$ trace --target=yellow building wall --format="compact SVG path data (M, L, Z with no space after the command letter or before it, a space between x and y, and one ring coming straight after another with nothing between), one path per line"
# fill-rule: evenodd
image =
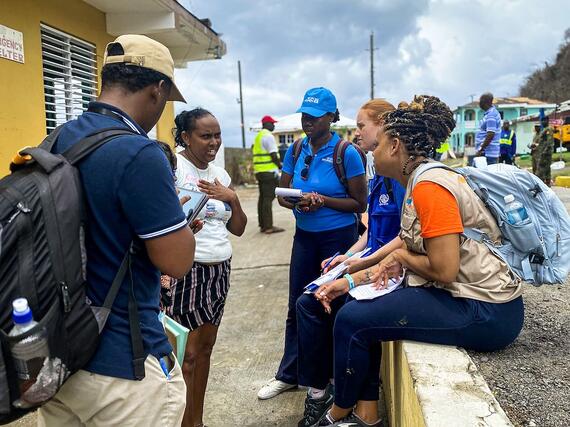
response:
M403 341L395 341L391 342L382 342L381 374L383 390L390 426L407 427L425 427L424 417L414 386L414 381L411 375L407 359L402 348Z
M98 72L100 74L105 46L113 37L106 33L106 26L104 13L80 0L11 0L3 4L3 11L0 17L0 24L23 33L25 64L0 58L0 177L8 172L9 163L18 149L24 146L39 144L46 134L40 27L40 22L96 45ZM173 104L169 102L157 128L158 139L174 144L170 131L173 126Z

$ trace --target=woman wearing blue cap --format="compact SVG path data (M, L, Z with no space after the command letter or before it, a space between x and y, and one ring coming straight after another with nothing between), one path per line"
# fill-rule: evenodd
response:
M296 387L298 383L297 370L297 333L296 302L306 285L320 275L320 261L337 253L345 253L358 239L356 214L365 212L367 201L367 187L364 163L356 148L349 144L343 156L343 160L346 183L341 183L333 164L334 150L341 140L340 136L330 129L332 124L340 119L336 99L330 90L320 87L307 90L301 106L297 111L302 113L301 121L303 130L307 136L302 141L297 157L294 152L295 144L289 147L284 160L280 187L290 187L302 190L303 197L294 203L279 197L279 204L294 211L296 227L291 256L288 311L286 326L284 354L275 378L262 388L257 395L261 399L269 399L288 389ZM332 359L328 368L332 372Z

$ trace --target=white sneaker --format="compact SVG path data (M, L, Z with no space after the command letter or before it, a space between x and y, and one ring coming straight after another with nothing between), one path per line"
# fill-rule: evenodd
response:
M257 396L260 400L264 400L272 398L278 395L287 390L297 387L297 384L290 384L273 378L269 383L263 386L259 391Z

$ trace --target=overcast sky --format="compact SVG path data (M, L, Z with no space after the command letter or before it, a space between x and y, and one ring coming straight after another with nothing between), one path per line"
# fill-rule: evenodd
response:
M213 29L220 33L228 48L224 59L189 63L187 69L176 71L176 80L188 101L187 105L177 103L176 111L201 105L213 112L221 123L224 143L228 146L241 146L237 59L241 60L246 129L265 114L280 116L296 112L306 89L316 86L329 87L336 96L341 114L354 118L358 109L370 96L369 45L370 30L375 32L375 95L396 104L418 93L438 95L453 108L471 101L470 94L477 98L483 91L491 91L497 96L516 96L525 76L555 56L566 28L570 27L568 0L470 0L191 0L181 0L197 17L211 19ZM255 133L246 130L247 147L251 145Z

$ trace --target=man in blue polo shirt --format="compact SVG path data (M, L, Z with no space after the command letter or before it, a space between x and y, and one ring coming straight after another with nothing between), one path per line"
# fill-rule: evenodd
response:
M500 151L500 141L501 119L500 114L493 104L493 94L487 92L481 95L479 102L479 106L484 111L484 115L480 122L480 129L476 135L476 146L477 152L476 156L485 156L487 160L487 164L494 164L498 163Z
M181 277L189 270L193 262L195 242L177 196L170 167L163 151L147 134L157 122L168 100L185 101L173 81L173 60L166 47L144 35L121 36L107 46L105 51L101 94L78 119L68 122L60 133L54 151L63 152L87 136L105 128L117 127L131 130L134 134L115 138L104 145L79 164L79 169L88 208L86 230L87 272L87 298L95 307L102 305L123 258L134 240L140 247L134 255L131 270L122 284L100 339L100 345L90 362L68 380L54 398L39 410L39 425L51 426L110 425L145 425L180 426L185 404L185 386L180 367L171 355L172 350L158 317L160 285L160 271L175 277ZM145 356L143 380L135 380L128 311L129 278L133 280Z

